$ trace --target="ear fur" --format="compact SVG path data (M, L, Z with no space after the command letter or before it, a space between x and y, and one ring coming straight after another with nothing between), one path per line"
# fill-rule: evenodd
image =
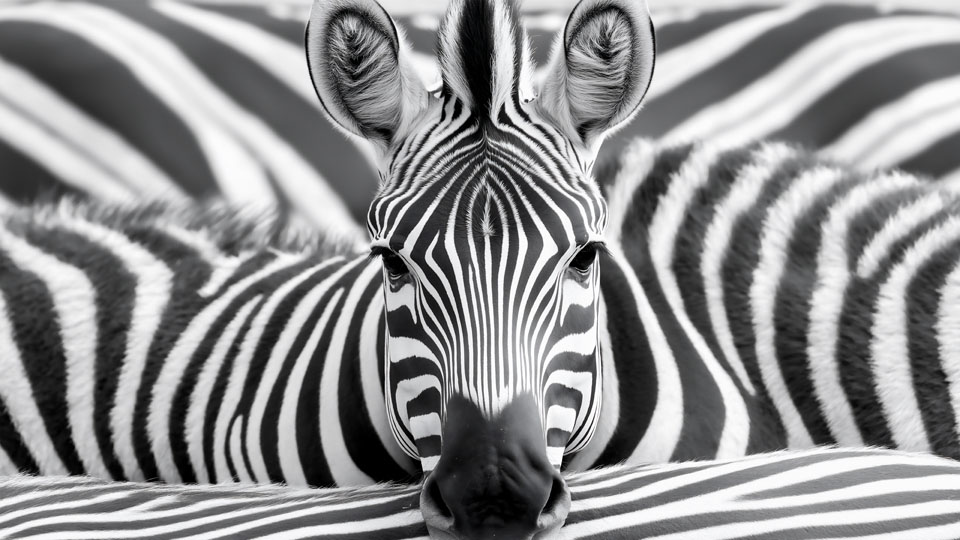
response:
M606 134L628 120L636 113L650 83L654 69L655 47L654 29L644 0L582 0L573 10L562 34L555 44L550 64L543 79L539 101L541 108L557 121L572 139L580 141L594 153Z
M401 32L387 13L375 0L314 0L305 38L309 71L317 94L329 117L348 132L363 137L384 147L393 143L428 105L429 96L414 67L409 63L410 49Z

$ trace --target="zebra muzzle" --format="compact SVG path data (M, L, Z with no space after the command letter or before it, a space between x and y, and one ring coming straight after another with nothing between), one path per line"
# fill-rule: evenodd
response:
M436 467L425 480L421 494L421 509L432 538L481 539L497 538L512 539L551 539L563 524L570 507L570 493L560 472L549 462L540 418L532 397L524 395L514 400L495 418L486 418L474 404L462 397L454 397L448 402L443 430L441 455Z

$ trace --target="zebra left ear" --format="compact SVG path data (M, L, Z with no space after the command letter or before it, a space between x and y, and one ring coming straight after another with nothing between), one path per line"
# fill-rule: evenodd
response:
M644 0L582 0L574 9L567 22L563 34L554 47L550 65L542 82L539 101L543 109L555 119L571 138L581 141L590 151L595 152L606 134L627 121L636 113L650 83L654 67L655 45L654 29Z
M318 97L331 119L349 132L380 144L384 148L395 142L405 126L409 126L428 104L429 96L415 69L409 62L411 52L402 34L384 9L374 0L315 0L306 31L306 50L309 69Z

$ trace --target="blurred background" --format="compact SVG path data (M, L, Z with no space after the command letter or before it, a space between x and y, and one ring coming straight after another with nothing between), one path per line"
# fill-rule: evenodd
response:
M0 204L17 204L56 192L118 200L222 197L239 204L278 208L293 219L361 240L366 207L377 186L376 165L364 143L348 140L325 120L312 88L303 55L303 31L310 4L308 0L9 0L0 2ZM801 144L865 169L894 166L960 185L960 0L815 1L649 0L657 31L658 55L655 77L640 115L606 144L602 154L608 159L632 137L643 136L674 142L706 137L733 145L761 138L779 138ZM383 0L383 4L406 30L425 83L435 84L438 77L433 59L435 32L446 1ZM538 64L543 65L574 1L527 0L523 5Z

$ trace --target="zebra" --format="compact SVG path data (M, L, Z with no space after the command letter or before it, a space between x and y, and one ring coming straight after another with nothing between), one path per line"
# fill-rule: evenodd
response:
M726 358L716 340L736 343L731 336L697 327L670 267L672 230L690 190L715 178L775 174L782 189L828 173L822 183L865 184L868 177L802 155L778 172L780 149L698 150L676 175L670 165L683 150L665 151L663 160L628 151L613 183L594 184L588 172L604 130L634 114L652 70L653 35L645 12L630 2L580 3L557 49L560 77L549 79L535 100L521 93L526 53L515 15L504 3L473 1L453 5L441 36L448 87L438 97L417 84L387 13L370 0L316 5L307 37L309 62L323 106L342 127L371 138L383 154L383 185L368 215L376 262L347 249L290 254L256 238L262 234L296 250L272 225L240 227L218 213L187 219L150 207L129 212L71 205L24 209L4 221L4 366L0 467L53 473L86 473L102 477L175 481L275 481L316 485L362 483L426 474L420 505L432 533L471 537L497 530L519 536L548 533L563 524L571 496L558 467L575 468L622 461L680 459L696 451L723 457L804 444L783 405L783 388L751 381L750 355ZM454 263L491 258L474 247L514 239L508 249L556 249L531 269L516 255L494 272L457 268ZM550 356L550 362L519 352L497 365L474 363L487 338L515 331L523 349ZM501 180L482 189L461 191L474 207L462 212L443 195L473 182L463 167L478 153ZM594 54L619 66L622 102L602 99L614 80L577 59ZM521 286L535 287L514 315L523 325L486 309L515 303L490 301ZM606 32L624 39L595 41L632 47L627 55L581 48ZM473 44L494 52L490 72L469 63ZM628 189L670 186L661 209L659 192L638 198ZM589 98L564 105L567 83ZM416 244L438 231L448 235L442 244ZM770 214L790 221L792 205ZM507 385L478 384L506 374ZM917 440L899 439L888 444L913 448ZM536 188L514 199L511 192L532 184ZM777 379L762 365L762 382ZM506 483L483 460L494 460ZM600 187L616 207L609 213ZM464 298L449 291L472 286ZM516 172L537 173L535 184ZM901 420L885 410L882 422ZM546 332L558 320L559 336ZM770 350L757 348L762 363ZM508 339L499 348L519 347Z
M377 184L372 154L364 143L351 144L326 122L303 65L302 40L309 2L185 2L88 0L68 3L35 0L0 7L0 171L0 192L11 202L26 202L51 189L109 199L223 197L234 203L276 206L325 231L339 230L362 244L367 240L361 225ZM600 153L612 157L633 137L774 138L804 144L866 168L895 166L936 177L960 178L960 165L953 152L959 137L957 18L918 9L915 2L885 2L883 7L837 1L772 5L722 6L674 9L662 1L651 6L658 29L658 76L653 80L641 118L612 136ZM420 13L397 18L407 29L417 70L431 85L440 79L432 52L440 15ZM525 12L535 61L542 66L565 19L556 10Z
M880 450L822 449L771 453L737 460L617 466L571 474L567 478L573 498L566 525L552 539L669 539L728 540L746 538L882 538L892 540L952 540L960 536L960 466L955 461L926 455ZM381 485L364 488L314 489L260 485L199 486L109 482L89 478L12 476L0 479L0 537L21 539L184 538L312 538L335 539L363 538L422 539L429 533L417 509L419 496L416 485Z

